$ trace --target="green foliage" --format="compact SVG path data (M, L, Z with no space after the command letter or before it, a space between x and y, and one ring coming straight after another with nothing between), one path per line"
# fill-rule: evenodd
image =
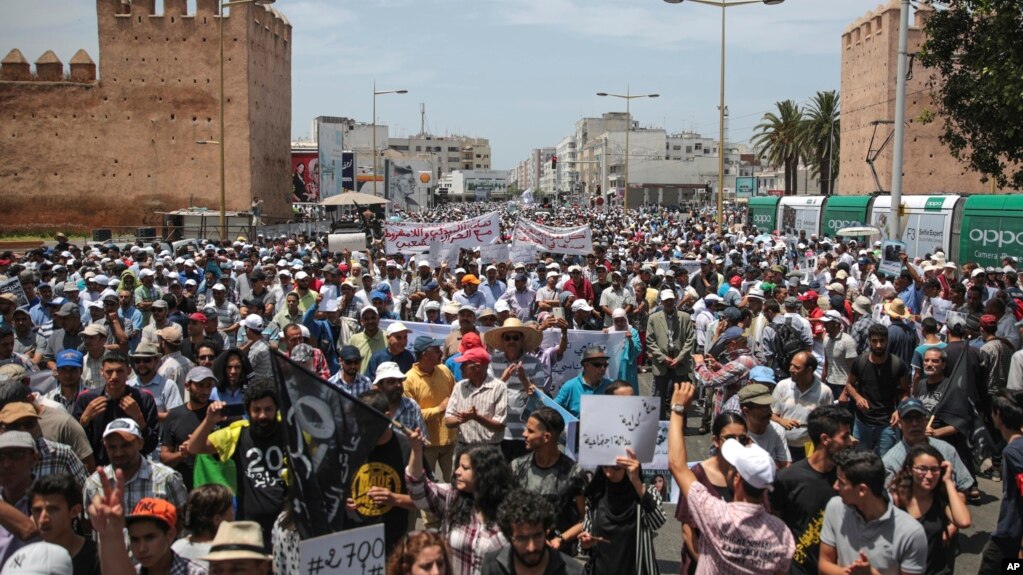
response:
M801 144L801 127L803 120L803 113L799 106L791 100L785 100L777 103L778 113L769 112L764 115L760 124L756 126L752 143L767 159L770 164L784 167L786 194L796 194L799 161L803 156Z
M934 102L944 122L941 140L955 156L977 171L994 178L1001 187L1023 188L1023 40L1023 0L958 0L944 3L949 9L935 11L925 25L926 40L919 55L920 63L937 71L932 80L935 86Z
M839 163L839 116L840 98L836 91L818 92L804 110L799 130L800 146L803 156L814 177L820 178L822 195L831 195Z

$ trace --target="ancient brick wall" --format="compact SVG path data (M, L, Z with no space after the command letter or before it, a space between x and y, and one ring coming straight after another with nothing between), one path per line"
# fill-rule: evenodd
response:
M839 193L846 195L868 194L876 190L866 158L874 128L870 122L877 120L894 121L900 5L899 0L892 0L885 6L879 6L849 26L842 36L841 98L842 102L839 187ZM942 128L941 117L930 123L920 121L926 111L936 111L931 99L932 70L914 60L911 69L912 77L907 81L903 175L903 194L961 193L990 193L990 184L981 182L981 176L956 160L938 138ZM934 8L922 3L909 24L908 53L918 52L924 40L923 24ZM890 192L893 144L891 142L874 162L883 189ZM878 126L875 142L876 148L894 126Z
M97 0L100 54L97 79L89 79L80 66L61 81L0 81L0 188L0 228L55 227L80 228L159 225L163 218L154 212L197 206L220 209L219 144L199 145L196 141L219 141L220 19L216 0L198 0L195 14L186 14L186 0L164 0L164 14L153 14L153 0ZM254 193L264 199L264 219L288 215L290 119L291 25L276 11L260 6L238 5L224 19L225 59L226 209L247 211ZM21 67L11 63L12 75L17 76Z

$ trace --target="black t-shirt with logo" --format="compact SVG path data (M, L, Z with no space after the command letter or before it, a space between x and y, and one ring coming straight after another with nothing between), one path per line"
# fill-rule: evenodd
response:
M770 496L771 507L785 523L791 531L796 543L795 551L789 573L799 575L816 575L818 567L820 536L826 505L836 494L833 486L836 480L836 472L820 473L811 467L807 458L779 471Z
M271 531L273 524L283 508L286 495L286 486L280 474L284 468L286 459L286 445L281 424L278 424L277 429L267 437L260 437L252 433L251 425L242 430L232 458L237 468L238 503L237 516L238 520L250 520L259 523L263 530L264 544L269 548Z
M410 447L408 440L402 433L393 432L390 440L382 445L377 445L369 455L366 463L359 467L352 477L350 496L355 501L359 518L366 526L383 522L385 533L385 545L388 553L408 530L409 524L409 511L402 507L376 504L368 495L370 487L383 487L397 494L408 494L404 471L409 459Z

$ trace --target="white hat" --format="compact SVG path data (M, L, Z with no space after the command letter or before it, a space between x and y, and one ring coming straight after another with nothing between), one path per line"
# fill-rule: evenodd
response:
M155 271L147 268L145 269L140 270L139 274L139 278L152 277L156 275Z
M432 268L432 267L429 261L424 259L417 262L417 267L423 267Z
M438 311L440 310L441 306L440 302L434 301L429 301L424 304L424 311L429 311L433 310Z
M612 313L612 318L614 319L623 318L627 318L627 314L623 308L615 308Z
M842 322L842 316L837 310L832 309L827 311L820 317L819 321L824 322Z
M494 311L499 312L511 311L509 303L505 300L499 300L495 302Z
M775 464L770 455L762 448L755 444L744 446L738 441L734 439L727 439L721 449L722 456L734 467L742 479L757 489L770 489L775 477Z
M397 364L393 362L382 362L377 368L374 381L375 386L385 379L404 379L405 375Z
M212 290L215 291L226 291L226 287L222 284L221 283L217 283L212 286Z
M984 269L980 267L978 267L971 272L971 277L976 277L985 273Z
M676 297L674 291L669 289L665 289L660 292L660 300L663 301L670 299L675 299Z
M578 311L585 311L589 312L594 310L587 301L583 299L577 299L572 303L571 309L573 312Z
M125 434L142 439L141 431L137 422L129 417L115 419L107 425L103 434L103 438L115 433Z
M255 330L262 331L264 327L264 322L262 317L257 314L253 313L246 316L242 323L244 324L245 328Z
M309 278L309 275L304 271L299 271L294 275L294 279L298 280L305 279Z
M105 337L109 335L108 329L104 325L93 323L85 327L81 334L88 336L94 336L99 335Z
M73 569L72 560L67 550L58 545L46 542L37 542L21 548L10 556L0 572L4 575L47 575L59 573L71 573Z
M403 332L410 332L411 330L400 321L395 322L390 324L385 331L385 335L388 336Z
M552 278L552 277L556 278L560 277L560 273L556 271L551 271L546 274L547 279L548 278Z
M747 297L751 297L763 300L765 297L764 291L758 286L755 286L750 288L747 294Z

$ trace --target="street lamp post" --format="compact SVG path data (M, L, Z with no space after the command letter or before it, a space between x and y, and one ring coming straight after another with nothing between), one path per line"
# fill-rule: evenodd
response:
M231 0L227 1L221 0L219 14L219 89L219 148L220 202L220 217L221 241L225 240L228 236L226 211L225 144L225 65L224 24L225 16L224 9L231 6L246 4L268 5L274 3L276 0ZM201 143L214 143L209 140Z
M768 5L780 4L785 0L690 0L693 2L721 8L721 48L720 81L719 122L718 170L717 207L716 214L718 233L724 235L723 202L725 135L724 123L725 119L725 64L726 10L728 8L742 5L762 3ZM671 4L680 4L684 0L663 0Z
M599 92L595 95L602 97L614 97L626 100L627 110L627 122L625 138L624 188L623 203L623 210L628 210L629 178L629 134L631 131L631 110L630 105L632 99L643 98L656 98L660 96L657 93L632 95L628 86L626 94L619 94Z
M377 185L378 169L376 139L376 98L378 95L391 94L406 94L409 92L403 89L399 90L389 90L377 91L374 79L373 90L372 126L373 168L373 195L377 196Z

